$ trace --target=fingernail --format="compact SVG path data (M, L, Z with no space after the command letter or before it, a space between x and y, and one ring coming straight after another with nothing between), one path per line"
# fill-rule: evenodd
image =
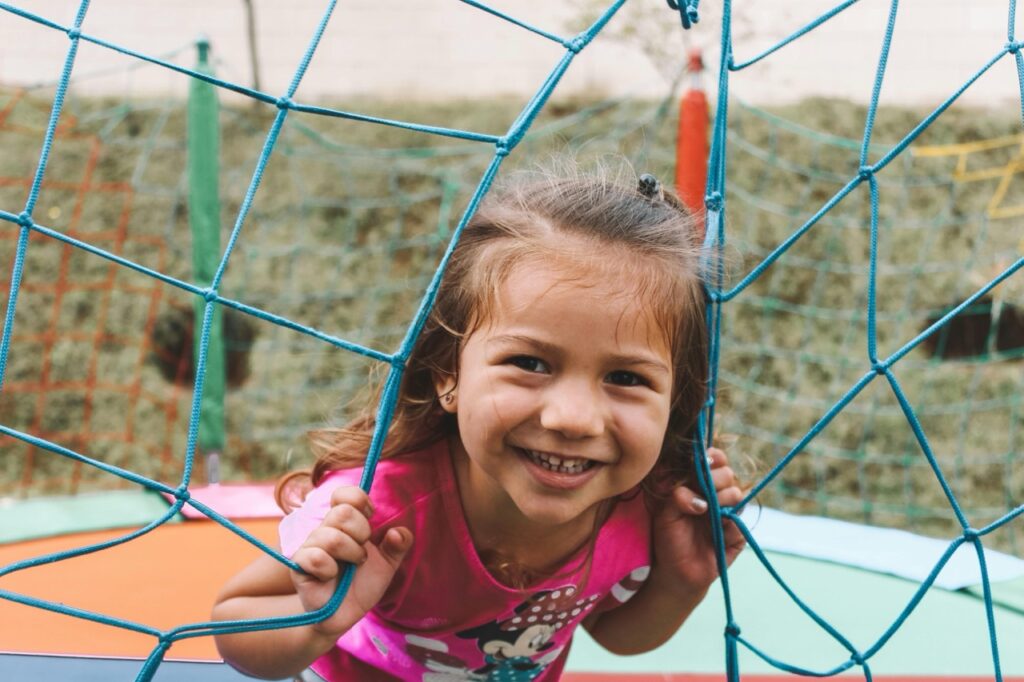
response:
M714 459L712 455L708 454L706 457L707 462L709 466L713 467L714 465Z
M702 512L706 511L708 507L708 503L702 498L698 497L694 497L692 503L693 505L698 511Z

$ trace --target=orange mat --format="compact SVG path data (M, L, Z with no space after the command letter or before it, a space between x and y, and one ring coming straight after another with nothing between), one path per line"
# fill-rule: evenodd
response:
M165 525L125 545L47 565L30 568L0 578L0 589L61 603L164 630L190 623L207 621L215 595L227 578L260 555L260 550L213 521L190 521L183 523ZM152 636L97 623L0 599L0 651L111 656L147 656L157 643ZM124 529L62 536L0 546L0 567L17 561L113 539L125 535ZM191 659L219 659L211 637L197 637L176 642L168 652L168 658ZM237 521L242 528L272 546L276 544L279 518Z

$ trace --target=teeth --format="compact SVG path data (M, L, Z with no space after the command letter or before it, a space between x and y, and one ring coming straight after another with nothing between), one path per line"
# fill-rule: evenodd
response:
M546 469L559 473L578 474L590 468L594 463L593 461L581 458L566 458L531 450L526 450L527 455L536 463Z

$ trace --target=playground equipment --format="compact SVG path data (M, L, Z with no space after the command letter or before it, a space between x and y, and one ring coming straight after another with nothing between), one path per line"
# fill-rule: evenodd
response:
M614 3L592 28L572 40L538 32L567 48L552 76L502 136L375 119L398 129L462 140L377 153L345 148L360 168L326 157L324 125L293 125L297 112L369 122L367 117L293 102L294 86L281 97L218 81L201 70L156 62L200 81L228 87L268 106L271 116L250 123L227 112L223 126L254 130L254 154L233 160L221 178L225 253L208 283L186 266L191 252L166 235L184 224L185 206L176 189L157 191L108 220L91 190L122 199L145 184L95 183L96 169L125 160L115 151L102 156L101 135L73 133L61 110L78 43L94 40L80 28L86 5L68 27L4 4L0 10L68 33L72 49L52 107L41 111L39 169L7 185L0 211L13 262L2 348L6 397L25 375L43 377L20 385L37 399L7 403L3 431L17 448L21 490L105 488L107 481L163 493L171 500L140 513L135 530L10 558L0 575L4 601L135 632L152 646L138 678L150 679L171 645L208 634L219 626L203 623L144 624L5 586L15 577L149 538L187 507L222 523L251 546L267 551L265 543L192 493L211 355L217 313L231 310L256 324L248 353L252 376L224 395L227 423L221 479L259 478L278 471L295 435L359 386L367 368L381 362L394 378L431 298L435 269L463 221L505 158L530 145L525 134L563 71L622 3ZM972 354L970 363L926 346L985 296L1011 304L1020 259L1018 240L990 227L953 174L933 170L941 157L913 156L914 147L956 95L891 145L872 138L893 23L885 33L876 86L859 142L809 132L778 117L728 102L728 74L771 54L736 63L727 8L705 205L708 249L736 248L735 274L713 272L709 287L717 396L704 421L704 433L737 434L764 466L754 491L765 504L909 527L945 538L946 549L892 601L904 608L855 638L849 634L856 603L826 613L786 580L785 561L752 546L745 559L754 574L769 578L828 646L824 660L800 658L751 625L751 595L740 588L743 567L723 579L724 619L713 628L731 679L752 663L740 650L782 670L822 675L857 668L868 678L895 644L894 633L910 631L944 565L972 549L980 598L972 601L982 647L996 673L1020 670L1017 650L997 647L1001 637L1015 639L1014 600L992 583L985 545L1017 551L1020 515L1018 350L1012 344ZM146 142L146 121L115 108L98 116L100 132L126 131L145 160L128 174L139 180L158 165L181 165L183 117L169 112L153 119L173 133L178 146ZM197 304L204 314L191 325L192 340L166 346L195 357L194 378L168 382L158 369L161 310L190 310ZM111 318L145 331L127 363L129 380L117 384L113 348L130 344L107 326ZM622 140L643 136L643 115L626 106L591 110L592 121L626 112L623 126L607 125ZM35 102L10 94L2 120L30 117ZM162 447L139 462L137 435L157 432ZM117 427L100 425L96 416L100 403L116 405ZM874 588L833 573L828 579L861 596ZM848 1L792 35L794 39L839 16ZM1011 32L992 62L1018 54L1019 46ZM684 25L695 20L695 2L675 4ZM713 510L719 516L755 527L739 510ZM54 311L23 324L24 309ZM231 444L232 432L252 438L248 448ZM981 273L982 285L964 282L963 272ZM306 622L301 619L237 627L269 627ZM657 149L643 157L661 174ZM284 411L269 400L271 394L288 400ZM17 357L43 366L20 369ZM159 203L167 213L140 211ZM1013 200L1008 187L998 205Z

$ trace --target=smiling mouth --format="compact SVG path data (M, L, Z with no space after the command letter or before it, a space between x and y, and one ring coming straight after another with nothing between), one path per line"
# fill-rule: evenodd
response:
M534 463L543 468L556 473L573 475L582 473L592 468L596 463L595 461L582 458L571 458L561 457L538 451L525 449L521 449L525 456Z

